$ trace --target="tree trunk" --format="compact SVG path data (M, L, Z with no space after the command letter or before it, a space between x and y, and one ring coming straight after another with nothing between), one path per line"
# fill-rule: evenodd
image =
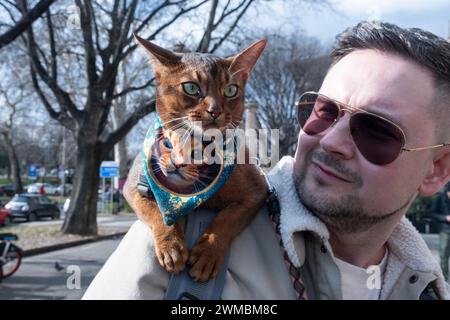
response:
M11 138L8 133L2 133L4 143L8 156L9 163L10 167L10 171L12 175L14 187L16 193L22 193L23 189L22 180L21 181L20 171L20 167L19 162L14 144L12 142Z
M115 145L115 158L116 160L119 164L119 179L124 179L127 177L128 173L128 165L127 167L128 159L127 148L126 143L126 139L124 138Z
M7 168L7 180L10 180L11 178L11 173L12 175L11 168L11 163L10 165L9 161L8 159Z
M85 134L78 138L78 145L77 162L75 171L75 175L70 205L61 231L66 234L97 235L97 204L99 181L99 170L101 162L101 152L99 142L88 142L84 140Z
M119 163L119 189L122 188L128 174L128 156L127 151L126 136L114 146L114 160ZM113 102L112 113L112 120L113 130L117 130L124 122L126 119L125 113L127 102L127 96L125 95L119 99L117 99ZM122 89L123 90L130 85L128 81L126 66L128 59L124 59L120 65Z
M128 165L127 167L128 160L126 140L125 137L117 143L114 147L114 158L119 164L119 180L127 177L128 171ZM113 130L117 130L122 124L125 120L124 110L126 102L126 97L125 97L121 99L120 98L120 102L116 101L113 106L112 118Z

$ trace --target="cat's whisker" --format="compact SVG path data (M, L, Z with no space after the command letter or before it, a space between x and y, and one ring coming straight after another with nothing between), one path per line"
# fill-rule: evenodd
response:
M175 131L179 129L184 127L184 124L183 123L179 123L177 124L176 124L166 129L166 131Z
M198 184L203 188L209 187L208 186L208 185L202 181L201 180L197 180L196 184L197 183Z
M157 112L160 114L169 114L174 115L178 115L181 113L174 111L167 111L163 112Z
M167 124L172 123L172 125L171 125L164 129L166 130L173 131L184 126L184 117L180 117L180 118L173 119L162 124L165 128L167 125ZM173 124L175 121L179 121L178 122Z
M175 121L179 121L189 117L185 116L184 117L180 117L174 118L168 121L164 122L161 123L164 125L166 125Z
M202 173L200 173L199 176L203 178L211 179L211 180L214 178L206 174Z
M188 140L188 139L193 131L192 127L191 129L190 129L187 131L185 133L182 138L182 139L184 138L183 142L182 142L181 146L183 149L185 145ZM183 137L187 136L186 137L186 138Z
M189 129L193 128L193 124L192 123L190 119L189 121L189 117L187 120L183 120L183 122L186 126L188 130Z
M162 114L168 114L172 116L176 115L180 115L179 117L174 117L168 121L164 122L164 124L169 123L176 120L181 119L187 118L189 116L181 116L179 113L159 113Z

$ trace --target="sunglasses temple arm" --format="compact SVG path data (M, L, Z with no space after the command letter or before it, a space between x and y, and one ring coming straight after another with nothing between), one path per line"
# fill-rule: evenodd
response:
M442 147L446 146L450 146L450 143L446 143L442 144L436 145L431 146L415 148L402 148L403 151L417 151L429 149Z

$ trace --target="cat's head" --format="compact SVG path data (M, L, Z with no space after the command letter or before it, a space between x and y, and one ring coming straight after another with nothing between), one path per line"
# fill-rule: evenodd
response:
M212 129L218 129L223 132L227 129L233 129L241 122L244 106L244 92L245 84L254 65L265 48L266 40L260 40L234 56L223 58L211 54L197 53L176 53L158 46L135 35L137 42L149 52L157 85L157 99L156 110L166 129L177 129L182 127L186 129L198 129L193 122L201 122L203 130Z

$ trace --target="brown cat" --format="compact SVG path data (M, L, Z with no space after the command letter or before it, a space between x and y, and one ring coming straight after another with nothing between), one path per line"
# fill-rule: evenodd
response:
M203 131L214 127L225 134L225 130L235 128L241 121L244 108L244 88L250 72L266 45L266 40L258 41L237 55L227 58L220 58L211 54L189 53L175 53L160 47L135 35L137 42L149 51L157 85L157 101L156 110L163 124L165 133L170 136L170 128L183 125L192 126L194 121L201 121ZM171 226L165 225L156 202L140 195L137 191L138 176L142 173L141 156L136 158L127 180L124 190L125 197L142 222L150 227L153 233L157 258L162 267L171 272L178 273L183 270L187 261L191 264L190 274L195 280L205 281L218 274L225 254L234 238L249 224L266 199L268 191L264 178L255 166L249 164L246 154L246 164L237 164L228 180L203 206L219 211L213 222L189 254L187 248L182 230L178 223ZM173 149L163 154L159 162L164 175L182 168L181 175L187 180L195 181L199 174L199 165L186 165L177 161L177 157L181 157L184 146L178 142L180 137L169 137Z

